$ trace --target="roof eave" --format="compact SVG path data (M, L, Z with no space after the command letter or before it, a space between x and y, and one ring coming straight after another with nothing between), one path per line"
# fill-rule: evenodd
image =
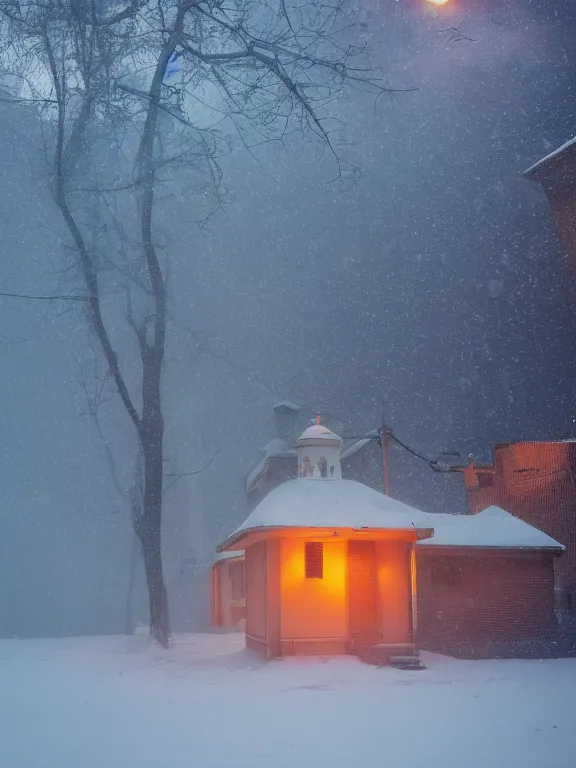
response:
M407 533L412 534L407 540L419 541L431 538L435 529L411 526L400 528L383 527L379 528L371 527L356 528L348 526L316 526L308 528L303 526L255 526L235 532L215 548L218 553L229 551L235 547L244 539L266 533L275 534L284 531L310 531L310 535L314 535L313 532L324 535L328 532L343 532L336 534L335 538L342 538L351 533L354 536L371 534L382 538L385 533L392 534L391 539L395 533L400 538L404 538Z
M550 172L554 172L560 170L563 162L568 158L573 158L576 151L576 137L574 137L532 165L523 172L522 176L527 179L542 183L544 177Z
M528 551L538 553L552 554L558 556L564 553L566 549L563 545L535 546L513 546L466 544L435 544L425 541L418 544L419 549L426 549L429 551L437 551L439 552L449 550L453 553L454 550L459 550L468 551L472 550L479 551L486 551L491 553L504 552L524 552Z

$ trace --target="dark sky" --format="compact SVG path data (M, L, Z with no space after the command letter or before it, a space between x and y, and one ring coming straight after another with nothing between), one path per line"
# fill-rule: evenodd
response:
M234 318L230 347L242 346L244 358L265 377L296 398L350 414L356 427L375 421L382 389L399 429L430 450L452 441L463 442L472 450L486 452L492 440L544 436L566 429L570 417L571 375L566 352L570 345L571 321L565 293L563 263L551 230L545 201L538 189L521 178L521 170L570 135L574 122L567 97L568 77L552 53L562 58L552 36L526 57L521 46L541 36L537 23L501 35L471 14L469 26L480 41L473 53L441 49L431 44L433 22L411 30L416 53L404 66L400 79L419 79L429 66L438 68L437 77L426 76L419 92L380 109L376 118L363 111L353 134L363 171L357 187L344 197L322 183L322 169L317 163L303 169L288 152L273 159L274 183L254 171L233 182L239 203L210 233L210 256L224 268L219 280L201 288L215 307L214 294L226 295ZM227 316L218 315L213 332L220 333ZM233 252L227 252L231 229L237 232Z
M229 173L237 204L208 233L198 293L190 295L208 334L224 340L226 353L268 382L278 393L342 416L351 431L374 426L380 417L382 392L394 427L405 440L432 454L447 448L489 459L492 443L509 440L555 438L568 431L574 412L574 314L569 305L564 261L553 234L547 204L538 187L522 179L522 170L575 133L570 40L563 25L550 22L550 8L541 13L513 3L493 11L477 5L450 20L477 43L451 43L439 34L447 21L384 7L369 15L366 22L373 42L382 48L394 82L419 84L419 92L390 101L374 113L369 103L350 119L351 153L362 167L358 185L346 195L323 183L329 174L310 152L304 164L289 150L267 158L271 180L256 166L247 171L244 159ZM239 379L232 373L218 387L219 396ZM224 440L228 423L215 427Z

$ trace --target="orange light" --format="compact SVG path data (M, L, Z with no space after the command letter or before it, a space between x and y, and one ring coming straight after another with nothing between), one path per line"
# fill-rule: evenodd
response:
M430 4L440 6L446 5L450 0L425 0Z
M345 593L346 551L343 542L340 546L326 543L323 550L323 575L321 579L306 579L305 556L305 547L303 542L296 540L285 545L288 553L282 564L282 577L283 588L288 590L299 589L306 589L306 594L315 595L322 594L327 601L343 601Z

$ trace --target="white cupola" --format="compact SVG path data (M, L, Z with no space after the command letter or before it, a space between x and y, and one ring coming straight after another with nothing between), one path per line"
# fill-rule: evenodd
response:
M316 423L305 430L295 443L297 451L298 469L298 477L304 479L333 480L342 480L340 457L342 442L340 437L322 425L318 416Z

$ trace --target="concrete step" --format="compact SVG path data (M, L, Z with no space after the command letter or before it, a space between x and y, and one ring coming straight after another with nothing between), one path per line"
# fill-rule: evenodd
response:
M389 656L389 665L399 669L412 670L423 670L427 667L423 665L418 656L414 655L415 656Z
M420 661L418 653L412 644L374 644L376 645L367 646L362 649L358 649L356 654L365 663L379 667L390 666L400 669L411 669L416 670L425 668Z

